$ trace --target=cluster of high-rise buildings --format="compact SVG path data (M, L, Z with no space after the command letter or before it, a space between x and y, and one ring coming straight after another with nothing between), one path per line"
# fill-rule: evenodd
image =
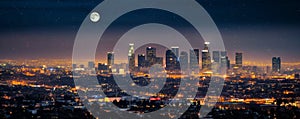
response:
M185 51L180 51L179 46L173 46L165 52L165 56L166 57L161 57L157 56L157 52L155 47L147 47L145 54L138 54L136 59L136 57L134 48L134 44L132 43L129 44L128 57L128 63L125 65L123 64L124 67L122 72L126 72L126 70L132 72L136 71L149 70L149 68L155 64L158 64L165 68L168 71L193 70L200 69L200 65L201 67L201 71L208 71L212 70L212 67L219 66L230 70L232 66L234 70L242 69L243 65L243 53L239 52L235 52L235 64L231 64L228 56L226 51L210 51L209 47L210 43L205 41L204 47L201 51L198 49L189 49L189 53ZM97 68L100 70L107 70L111 69L114 64L114 52L107 52L107 65L99 63ZM272 73L280 73L281 67L281 57L272 57ZM94 67L94 63L88 63L89 67ZM200 52L202 57L200 59ZM200 64L201 59L201 66ZM165 64L164 59L165 58Z
M163 66L163 57L158 57L156 53L156 48L152 47L147 47L146 50L146 54L138 54L137 62L138 66L139 67L136 67L136 63L134 53L134 44L130 44L129 52L128 57L129 61L128 63L130 72L131 71L136 71L142 68L150 67L155 64L161 64L159 65Z
M163 57L158 57L156 52L156 48L154 47L147 47L146 49L146 53L144 54L138 54L137 56L137 60L136 62L136 57L134 49L134 44L130 42L129 46L128 55L128 71L132 72L133 71L140 71L144 69L147 69L155 64L158 64L165 68L168 71L172 71L189 70L187 69L194 70L199 69L200 59L200 50L198 49L191 49L190 48L189 53L185 51L180 51L179 47L177 46L173 46L165 52L165 63L164 65ZM220 64L225 67L230 68L230 62L226 51L213 51L213 56L212 58L209 49L209 42L205 42L205 44L204 48L201 53L202 53L202 65L201 65L203 70L211 70L212 63L216 63ZM114 53L112 52L108 52L107 57L107 65L110 69L114 62ZM103 69L104 64L100 64L99 63L98 68Z

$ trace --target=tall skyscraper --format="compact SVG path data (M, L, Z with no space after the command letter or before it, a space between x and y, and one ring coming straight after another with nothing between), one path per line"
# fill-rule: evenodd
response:
M224 57L222 57L221 60L221 67L225 67L226 69L230 69L230 61L228 57L226 56Z
M225 67L226 69L230 69L230 61L227 55L227 52L225 51L220 51L220 59L221 67Z
M179 56L179 47L177 46L172 46L171 49L177 58L178 60Z
M180 65L179 58L180 56L179 51L179 47L177 46L172 46L171 49L175 56L176 61L175 64L175 69L180 69Z
M175 70L176 68L176 62L177 62L175 54L171 51L173 50L167 50L166 53L166 70Z
M228 57L229 56L226 56L227 64L227 69L230 69L231 67L231 63Z
M88 69L92 69L95 68L95 64L94 61L89 61L88 64Z
M113 64L114 66L114 53L112 52L108 52L107 55L107 64L110 69Z
M223 57L227 57L227 52L226 51L222 51L220 52L221 58Z
M220 55L220 51L213 51L213 61L216 63L220 63L220 59L221 59Z
M275 73L280 73L281 67L281 58L279 57L273 57L272 60L272 72Z
M138 54L138 66L139 68L144 67L146 67L146 58L144 54L140 54L139 56Z
M205 45L203 50L202 51L202 69L205 70L210 70L211 68L211 59L209 50L208 46L210 43L209 42L205 42L205 44L203 45Z
M199 49L191 49L190 52L190 63L189 61L190 65L190 69L193 69L191 70L195 69L199 69Z
M237 67L241 68L243 65L243 54L241 53L236 53L235 59L235 63Z
M146 50L146 59L149 63L150 67L151 66L156 63L156 48L151 47L147 47Z
M131 43L130 42L129 47L128 60L129 64L128 62L129 66L129 71L134 71L135 67L135 58L134 49L134 45L135 44Z
M180 53L180 58L179 59L180 65L180 69L183 70L187 70L188 68L188 53L183 51L183 52Z

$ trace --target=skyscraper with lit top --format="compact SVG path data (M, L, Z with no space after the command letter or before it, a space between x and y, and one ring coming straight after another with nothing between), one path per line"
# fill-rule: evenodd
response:
M147 47L146 50L146 60L147 60L149 64L147 65L151 66L155 64L156 62L156 48L152 47Z
M128 62L129 67L129 71L134 71L135 67L135 59L134 48L134 44L132 43L130 43L129 46L128 58L129 64Z
M211 68L211 58L208 45L211 44L209 42L205 42L204 47L204 49L202 51L202 70L210 70Z
M173 50L167 50L166 53L166 70L175 70L176 68L176 60L177 62L176 58L177 58L174 53L174 52L171 51Z
M142 54L138 55L138 66L139 68L144 67L146 67L146 59L145 54Z
M113 64L114 66L114 53L112 52L108 52L107 55L107 64L110 69Z

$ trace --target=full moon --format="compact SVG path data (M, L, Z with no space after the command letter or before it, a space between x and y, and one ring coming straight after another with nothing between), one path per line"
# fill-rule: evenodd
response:
M90 20L93 22L98 22L100 19L100 14L97 12L92 12L90 15Z

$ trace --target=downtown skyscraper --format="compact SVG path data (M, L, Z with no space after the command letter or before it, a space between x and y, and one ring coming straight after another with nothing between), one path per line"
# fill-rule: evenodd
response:
M213 62L218 63L220 63L221 58L220 55L220 51L213 51Z
M128 62L129 67L129 71L134 71L135 67L135 57L134 48L134 44L132 43L130 43L129 46L128 56L128 60L129 64Z
M208 45L211 44L209 42L205 42L204 47L204 49L202 51L202 70L206 71L204 70L210 70L211 68L211 58Z
M146 67L146 62L147 64L145 54L139 54L138 57L138 66L139 68L144 67Z
M177 58L173 51L171 50L167 50L166 53L166 70L173 70L177 69Z
M112 52L108 52L107 55L107 64L110 69L113 64L114 66L114 53Z
M180 50L179 52L179 47L177 46L172 46L171 49L175 56L175 65L174 63L175 67L174 68L178 70L180 69L180 64L179 59L180 55L179 54Z
M146 55L144 54L139 54L138 57L138 67L139 69L144 68L148 68L154 65L154 64L158 64L162 66L163 66L163 57L157 57L156 54L156 48L154 47L147 47L146 50Z
M281 67L281 58L279 57L273 57L272 60L272 72L275 73L280 73Z
M172 46L171 49L173 53L174 53L178 60L179 56L179 47L177 46Z
M213 51L213 62L219 64L221 65L219 66L226 68L226 69L230 69L230 61L227 55L227 52L225 51Z
M180 54L179 61L180 65L180 69L183 70L187 70L188 68L188 64L189 66L188 61L188 53L184 51L183 50Z
M147 47L146 50L146 58L149 64L146 65L151 66L155 64L156 62L156 48L152 47Z
M243 65L243 53L238 53L238 51L235 55L235 61L236 67L241 68Z
M199 69L199 59L200 61L199 57L200 59L199 53L200 53L199 49L190 49L190 62L189 60L190 65L190 69L192 70Z

